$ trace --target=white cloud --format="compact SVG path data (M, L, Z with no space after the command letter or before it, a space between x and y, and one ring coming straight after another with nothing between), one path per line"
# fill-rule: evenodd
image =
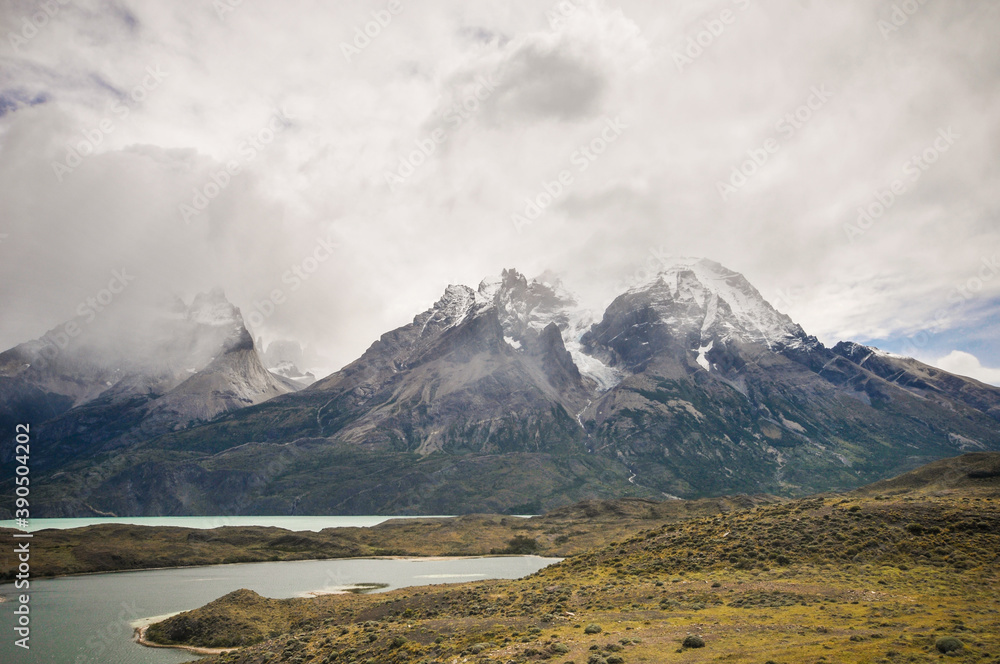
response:
M172 287L186 295L218 285L247 313L279 287L289 296L255 333L296 337L341 365L357 357L380 333L407 321L451 282L471 284L508 266L536 275L548 267L564 273L567 287L598 293L645 265L652 247L671 254L708 256L742 272L769 298L793 292L780 307L824 341L922 329L1000 245L998 79L1000 10L989 3L929 3L886 40L875 25L881 10L862 0L774 8L760 3L573 0L576 11L554 29L545 14L558 3L431 0L405 8L349 63L340 49L385 1L244 3L220 19L210 3L76 0L17 49L0 39L0 235L1 349L36 336L68 317L111 269L134 265L146 283ZM622 117L629 127L542 218L518 235L509 219L599 133L605 116ZM948 125L962 136L864 235L849 243L843 226ZM727 203L715 187L822 84L834 94ZM159 67L167 76L116 120L96 151L59 184L51 169L143 81L149 67ZM737 19L680 73L672 53L729 6ZM241 170L192 224L184 224L177 209L234 159ZM393 192L384 175L442 124L448 131L438 150ZM305 260L332 226L342 250L293 291L282 275ZM456 127L444 115L492 71L504 74L502 86ZM250 160L240 146L264 129L276 108L286 108L293 122ZM0 24L18 26L37 4L19 0L0 4ZM1000 276L983 281L976 300L1000 295ZM964 308L948 308L948 326L970 325Z
M991 368L983 366L978 358L967 352L955 350L931 364L952 373L973 378L985 383L1000 386L1000 368Z

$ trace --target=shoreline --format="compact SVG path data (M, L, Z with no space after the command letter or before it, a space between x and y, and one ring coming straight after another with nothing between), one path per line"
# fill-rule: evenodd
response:
M185 612L177 611L172 613L142 618L132 622L134 642L145 647L178 649L201 655L209 655L222 654L239 650L240 647L213 648L175 644L162 644L148 640L146 636L149 626ZM440 556L415 557L411 556L387 556L321 559L326 561L349 560L393 560L419 562L493 558L524 557L547 559L547 557L532 554L526 555L504 554L500 555ZM390 584L378 583L358 583L342 586L306 591L294 596L310 599L333 595L367 594L389 587ZM288 561L268 561L271 562L314 562L316 559ZM179 566L159 569L182 569L199 566ZM485 579L478 578L456 582L481 581ZM255 563L228 563L224 565L242 565ZM118 572L100 572L88 574L113 574ZM220 565L207 565L199 567L216 567ZM552 558L558 562L565 558ZM149 571L147 570L125 570L129 571Z
M139 627L135 627L133 634L133 641L145 647L156 648L168 648L184 650L196 654L207 655L222 654L234 651L240 649L236 647L226 648L210 648L180 645L166 645L150 641L145 638L149 625Z
M332 595L369 594L381 589L389 588L391 584L381 583L355 583L345 585L314 590L305 591L297 595L297 597L304 598L314 598Z
M13 518L0 519L0 530L9 530L21 532L39 532L43 530L72 530L102 525L128 525L153 528L185 528L199 530L212 530L223 527L248 527L277 528L294 532L309 532L318 533L331 528L374 528L393 520L442 519L456 518L465 515L246 515L242 516L218 515L184 515L175 516L73 517L37 517L34 521L66 522L75 520L94 521L93 523L60 526L43 524L37 527L20 528ZM180 523L159 523L155 524L137 523L137 519L207 519L241 521L252 521L262 519L286 520L290 518L303 520L336 519L350 519L381 520L375 523L363 525L349 524L324 526L318 529L308 528L296 530L285 526L257 522L251 523L225 523L209 526L198 526ZM521 517L526 515L501 515Z
M285 560L277 560L247 561L228 563L216 563L193 565L179 565L112 570L77 572L65 574L34 576L32 578L38 580L46 580L106 574L118 574L181 569L210 568L224 566L247 565L276 563L329 562L351 560L398 560L418 562L423 561L441 561L492 558L524 557L545 558L563 560L568 556L547 556L535 554L474 554L472 555L441 556L435 555L428 556L410 555L388 556L359 556L328 558L305 558ZM14 580L0 581L0 586L14 583Z

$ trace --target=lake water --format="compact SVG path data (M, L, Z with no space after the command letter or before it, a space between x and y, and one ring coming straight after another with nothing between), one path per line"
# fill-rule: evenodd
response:
M532 556L423 560L359 559L257 563L87 575L31 581L31 651L14 646L14 611L18 592L11 583L0 586L0 633L0 663L33 662L49 664L172 664L197 660L198 656L179 650L146 648L133 643L131 623L138 619L193 609L239 588L248 588L266 597L283 598L359 583L387 583L383 591L410 586L461 582L494 578L521 578L559 560Z
M173 526L202 529L210 529L225 526L273 526L295 531L319 531L325 528L342 527L371 527L392 519L419 518L446 518L438 516L402 517L385 516L189 516L185 517L118 517L96 518L36 518L29 521L28 528L20 530L35 531L48 528L67 529L107 523L152 526ZM0 528L17 528L16 523L12 520L0 521Z

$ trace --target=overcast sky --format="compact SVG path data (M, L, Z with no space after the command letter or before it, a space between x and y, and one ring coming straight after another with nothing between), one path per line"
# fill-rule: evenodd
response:
M185 297L221 285L264 339L295 339L318 350L328 370L355 359L381 333L407 322L437 299L448 283L474 284L508 266L533 276L551 268L594 308L604 307L621 284L641 278L668 255L707 256L745 274L771 302L829 345L844 338L868 342L1000 385L1000 40L1000 6L993 2L685 0L466 2L151 0L4 0L0 10L0 347L34 338L72 316L123 268L134 279L111 306L166 288Z

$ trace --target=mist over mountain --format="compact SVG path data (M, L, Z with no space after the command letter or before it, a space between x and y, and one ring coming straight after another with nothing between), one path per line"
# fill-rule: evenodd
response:
M310 385L316 381L316 376L312 371L300 369L309 365L305 364L308 360L299 342L288 340L273 341L265 346L263 339L257 339L257 348L261 349L260 356L267 369L273 373L290 380L302 387Z
M101 449L117 447L149 439L302 388L295 383L268 372L262 364L238 308L231 304L220 289L197 295L189 305L176 298L141 305L109 308L90 322L85 315L58 327L39 339L19 345L0 354L0 416L9 427L37 413L41 416L33 420L38 434L46 437L46 452L36 457L41 467L79 457L88 458Z
M475 286L452 285L411 323L385 333L357 360L301 390L300 347L293 343L270 344L262 359L236 309L217 291L155 317L156 361L131 359L128 345L117 356L91 352L95 329L49 364L33 365L41 350L27 343L1 355L5 381L18 381L13 392L32 395L58 458L48 457L37 490L45 514L268 514L532 512L584 499L623 496L690 498L743 492L797 495L859 486L962 451L1000 449L1000 389L848 341L830 349L768 303L742 275L708 259L675 259L669 267L618 295L597 319L550 272L530 280L512 268ZM266 371L266 365L284 367L286 373Z

